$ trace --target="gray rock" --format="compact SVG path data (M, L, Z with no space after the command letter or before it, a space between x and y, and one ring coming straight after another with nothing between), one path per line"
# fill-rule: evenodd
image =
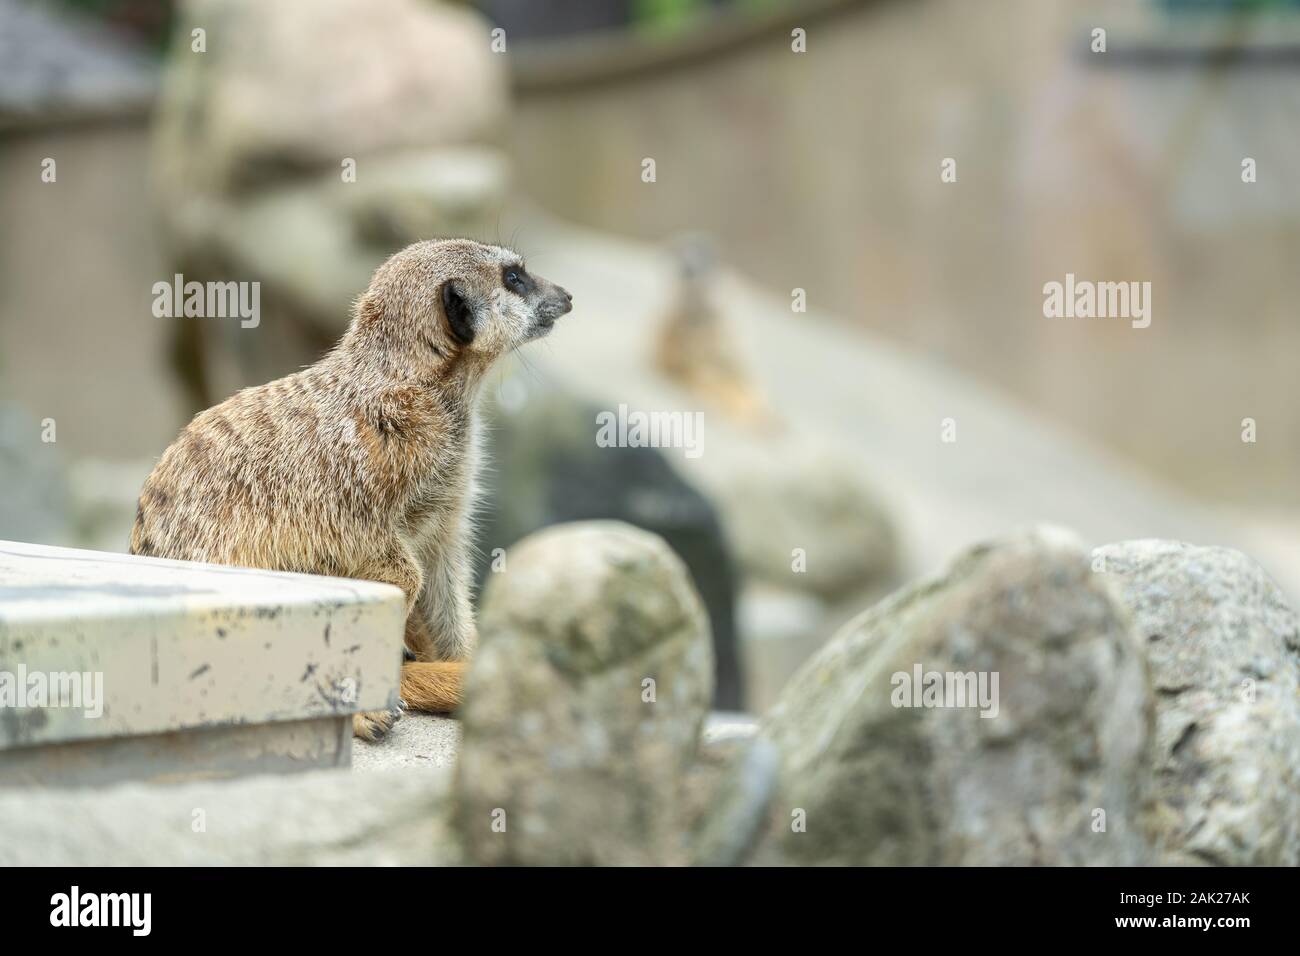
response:
M484 864L645 864L682 862L685 858L684 776L696 753L712 683L707 617L682 563L660 538L618 522L592 522L555 527L527 538L507 554L506 567L489 580L479 620L481 645L470 673L462 716L464 740L457 771L455 822L471 859ZM646 701L646 679L653 680L654 700Z
M128 784L104 788L0 791L0 866L151 866L454 865L462 860L445 818L450 775L447 771L359 774L336 769L289 776L261 776L231 781L164 785Z
M808 591L781 587L751 578L739 595L738 610L742 671L745 677L746 705L753 712L764 713L772 706L794 673L841 628L882 597L882 581L856 595L829 602Z
M1168 863L1300 866L1300 624L1276 586L1252 560L1235 551L1153 539L1112 544L1094 552L1130 607L1139 638L1145 643L1155 693L1156 721L1152 788L1156 844Z
M125 553L129 548L131 531L135 520L140 490L155 464L153 460L115 461L93 458L84 458L72 463L68 476L71 499L71 508L78 546L95 550Z
M874 586L883 590L895 583L899 562L897 539L889 512L870 483L862 478L865 468L857 458L812 442L787 436L754 437L740 431L720 437L716 426L703 455L687 464L687 473L717 502L740 566L755 578L783 588L806 590L827 600L857 593Z
M492 227L504 204L509 180L509 163L501 151L485 147L451 147L438 149L404 152L391 159L376 159L367 163L364 176L359 176L352 190L328 190L331 196L339 196L362 240L383 245L402 245L435 236L484 234L485 227Z
M65 463L57 443L43 443L41 417L15 405L0 403L0 539L52 544L71 544L70 497Z
M736 711L747 704L735 623L736 571L715 505L677 471L658 448L598 447L595 442L597 408L537 376L505 378L488 410L488 461L492 464L482 478L486 488L478 534L480 583L489 577L493 552L513 545L523 537L552 524L590 520L621 520L661 536L686 565L708 613L715 658L714 707Z
M691 863L704 866L736 866L748 860L767 823L767 815L778 784L779 757L774 747L767 739L741 736L710 740L706 736L700 759L687 776L687 783L693 830L691 837Z
M709 714L702 734L701 743L705 749L723 747L733 742L749 740L757 734L759 727L758 718L746 713L715 711Z
M169 57L158 117L160 176L167 191L231 195L306 171L331 169L338 181L343 158L356 158L360 177L367 157L399 149L499 141L508 103L505 59L491 53L487 22L471 10L414 0L291 0L270 4L252 0L186 0L177 16L176 44ZM192 53L190 31L199 26L207 31L207 53Z
M773 802L770 835L758 859L763 862L916 865L1137 864L1147 859L1138 813L1152 706L1140 648L1107 578L1092 573L1087 553L1071 536L1056 529L1040 529L969 550L940 575L906 588L872 608L845 628L795 676L764 723L762 735L780 754L779 793ZM903 689L899 674L911 678L919 666L923 671L972 673L998 679L995 708L895 706ZM1106 831L1093 830L1103 810Z

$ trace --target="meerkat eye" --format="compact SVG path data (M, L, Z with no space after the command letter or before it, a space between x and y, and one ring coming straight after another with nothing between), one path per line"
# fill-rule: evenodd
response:
M524 274L521 267L506 267L503 271L503 276L504 284L513 291L521 294L525 287Z

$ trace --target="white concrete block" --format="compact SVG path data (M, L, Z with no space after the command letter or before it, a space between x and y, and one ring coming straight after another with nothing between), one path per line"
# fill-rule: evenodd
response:
M309 721L326 718L330 723L311 733L310 752L334 751L331 763L346 762L348 739L339 721L357 710L390 709L397 701L405 604L398 588L371 582L227 567L0 541L0 778L7 750L47 745L283 723Z

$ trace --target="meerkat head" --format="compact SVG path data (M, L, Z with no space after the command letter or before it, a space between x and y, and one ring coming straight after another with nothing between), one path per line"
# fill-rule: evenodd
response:
M358 304L348 336L357 345L372 347L386 354L391 362L404 363L413 370L486 365L499 356L550 331L557 318L572 310L572 296L563 288L528 271L521 256L511 250L466 239L416 242L381 264Z

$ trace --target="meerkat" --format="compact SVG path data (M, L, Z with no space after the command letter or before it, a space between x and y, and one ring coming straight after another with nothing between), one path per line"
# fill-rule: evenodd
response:
M674 251L678 272L678 281L674 300L661 322L655 349L655 363L663 374L715 406L724 414L741 424L767 426L773 422L767 404L744 364L736 341L714 299L716 279L715 258L711 244L704 237L690 236L676 242Z
M503 354L545 335L573 305L566 289L528 272L520 256L505 248L458 240L416 242L383 263L354 307L350 325L336 345L319 362L285 378L245 390L196 416L164 454L142 487L129 547L132 554L364 579L393 584L404 592L408 608L399 695L405 708L433 712L451 711L461 702L463 674L477 637L470 600L471 515L478 455L476 404L487 369ZM355 714L354 733L364 739L379 739L389 731L401 710Z

